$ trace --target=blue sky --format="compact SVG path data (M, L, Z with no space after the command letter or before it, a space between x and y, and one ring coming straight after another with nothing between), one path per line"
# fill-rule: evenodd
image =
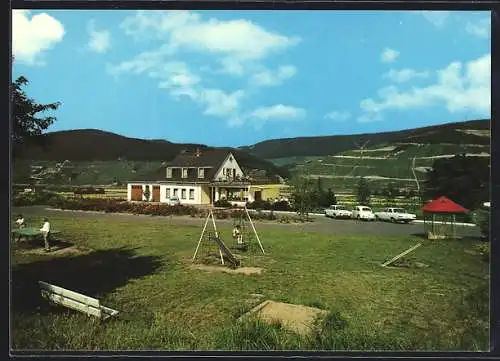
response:
M55 114L58 119L49 131L86 128L102 129L131 137L232 146L248 145L267 139L302 136L348 134L396 130L469 119L490 117L491 37L489 12L371 11L129 11L117 10L95 11L65 10L35 11L13 10L12 50L15 57L13 77L24 75L29 79L28 94L40 102L61 101L62 105Z

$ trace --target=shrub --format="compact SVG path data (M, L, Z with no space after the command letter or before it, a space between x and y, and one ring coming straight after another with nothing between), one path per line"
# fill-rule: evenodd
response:
M255 209L257 210L259 209L264 210L268 210L272 209L272 206L270 202L268 201L261 200L257 200L253 202L252 202L247 205L247 208L251 209Z
M21 193L13 196L12 201L12 206L21 206L42 205L48 205L53 201L58 200L62 198L61 196L54 192L42 191L34 193Z
M278 223L283 223L287 224L292 222L291 221L290 217L286 216L281 216L278 221L280 222Z
M63 209L94 211L100 211L118 213L144 214L154 216L185 215L194 215L198 212L196 208L191 206L178 205L170 206L161 204L143 203L132 203L110 199L65 199L61 197L57 199L53 199L50 203L51 206Z
M214 215L216 219L224 219L228 218L229 215L228 212L221 210L217 210L219 211L216 211L212 214Z
M270 220L276 220L277 218L275 214L274 215L274 211L271 210L267 215L267 219Z
M290 202L284 201L279 201L272 204L272 210L279 211L291 211L292 209L292 208L289 203Z
M214 201L214 206L217 207L229 208L233 206L231 204L228 200L224 199L221 199L215 202Z

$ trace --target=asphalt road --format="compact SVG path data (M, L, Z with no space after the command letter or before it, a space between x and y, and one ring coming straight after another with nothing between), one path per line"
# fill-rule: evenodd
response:
M313 216L314 222L282 224L276 222L266 221L254 221L256 228L276 228L287 229L298 232L316 232L335 235L343 235L347 234L358 235L412 236L423 235L425 226L421 223L411 224L395 224L386 222L374 221L364 221L333 219L322 216ZM51 215L61 215L61 213L70 213L72 217L79 218L97 217L115 219L117 218L122 219L132 218L138 221L142 220L147 221L154 219L168 224L191 225L198 225L201 229L204 223L205 219L186 216L162 217L155 217L144 215L120 214L101 213L97 212L66 211L46 209L46 207L35 206L18 208L12 212L28 215L32 212L38 214L42 213L50 218ZM480 231L478 227L464 226L456 226L456 230L457 236L466 237L480 237ZM217 224L223 226L232 226L234 220L228 219L215 220Z

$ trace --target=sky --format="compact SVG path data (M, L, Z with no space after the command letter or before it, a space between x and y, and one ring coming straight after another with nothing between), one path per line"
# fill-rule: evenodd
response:
M490 117L491 87L491 37L490 12L410 11L159 11L92 10L12 10L12 28L13 78L23 75L31 82L25 89L29 96L42 103L61 101L61 106L54 114L58 118L48 131L95 128L135 138L164 139L179 143L200 143L215 146L244 146L268 139L308 136L368 133L405 129L450 122Z

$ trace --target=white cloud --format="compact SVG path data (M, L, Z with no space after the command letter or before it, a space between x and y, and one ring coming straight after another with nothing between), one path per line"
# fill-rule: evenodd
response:
M88 24L88 30L90 37L89 41L87 45L88 49L94 52L99 53L104 53L110 48L111 44L111 35L109 31L103 30L99 31L95 29L95 24L94 20L90 20Z
M111 66L107 69L111 74L116 75L124 72L128 72L136 74L146 74L150 77L158 81L158 87L162 89L166 89L173 98L178 100L183 97L187 98L204 107L204 114L215 116L229 116L239 111L240 102L246 93L242 90L238 90L229 94L220 89L208 88L202 86L200 77L192 71L186 63L181 61L169 61L164 63L160 61L161 55L157 52L148 52L146 53L141 53L132 60L123 62L115 66Z
M213 18L202 18L200 14L187 11L139 11L127 18L120 24L125 33L136 40L146 43L150 40L160 41L162 45L158 48L141 53L130 60L108 67L108 71L115 76L124 73L145 74L158 81L158 86L167 90L174 99L186 98L204 107L203 114L212 116L227 117L230 125L243 124L249 117L249 113L242 112L241 104L248 92L243 89L227 91L211 84L209 79L202 79L203 69L209 69L210 78L217 74L217 80L223 80L222 76L248 76L251 84L261 86L279 85L286 79L293 77L297 69L291 65L284 65L272 72L261 63L268 57L299 43L301 38L289 37L269 31L250 21L244 20L220 20ZM208 62L202 65L191 66L184 61L174 60L186 54L194 53ZM216 69L209 63L214 60L221 68ZM201 74L195 74L192 69L199 69Z
M243 63L243 62L236 58L226 57L219 60L219 62L222 67L221 72L224 73L236 76L240 76L244 75L245 71L245 67Z
M218 89L204 89L200 94L200 100L206 107L204 114L208 115L219 116L228 116L237 113L239 109L239 105L240 101L245 94L243 90L239 90L229 94L222 91Z
M450 113L470 111L486 114L490 114L491 94L491 54L487 54L466 64L456 61L451 63L444 68L436 71L437 81L433 84L423 87L413 87L408 90L402 90L395 86L390 86L380 89L378 93L379 100L369 98L361 101L360 106L364 113L358 121L381 120L384 111L416 109L437 105L444 105Z
M388 79L392 81L392 82L401 83L407 82L415 78L426 78L430 75L428 71L422 71L420 72L413 69L407 68L403 68L405 69L397 70L392 69L383 75L383 77Z
M30 18L30 11L26 10L12 10L12 52L16 60L24 63L28 65L42 65L43 63L39 58L41 54L54 46L62 40L65 33L63 25L55 18L45 13L35 15Z
M292 77L296 74L297 71L295 67L290 65L285 65L279 67L276 71L272 71L268 69L265 69L261 71L256 73L252 75L252 80L254 84L262 86L273 86L282 85L283 81Z
M476 22L467 21L466 25L465 30L470 34L480 38L489 38L491 35L491 22L489 18L483 18Z
M263 120L293 120L304 117L306 115L306 111L302 108L301 108L280 104L272 106L266 107L262 107L258 108L251 112L250 117L251 117Z
M396 50L389 48L385 48L381 54L381 61L385 63L393 62L394 61L399 57L400 53Z
M139 11L133 16L126 19L121 25L127 34L137 38L142 38L153 35L157 38L165 40L169 45L169 50L173 53L182 49L200 51L234 57L239 59L254 60L263 58L271 53L283 50L300 42L300 37L289 37L268 31L250 21L241 19L223 21L213 18L203 20L199 14L188 11Z
M451 14L450 11L417 11L416 13L420 14L421 15L428 21L436 27L441 28L445 26Z
M346 111L332 111L328 113L327 113L324 118L327 119L329 119L335 121L345 121L351 118L351 116L350 112Z

